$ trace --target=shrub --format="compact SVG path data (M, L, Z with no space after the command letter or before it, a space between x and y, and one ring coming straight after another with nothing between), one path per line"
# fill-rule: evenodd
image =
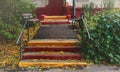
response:
M5 40L12 39L16 39L17 38L19 33L20 33L20 30L22 26L22 18L21 14L26 13L31 13L34 8L34 4L33 6L31 3L23 1L24 0L1 0L0 5L0 39Z
M112 10L108 10L110 11L103 11L97 15L93 16L92 15L93 20L91 20L93 22L90 22L96 25L88 25L88 24L86 25L90 27L89 30L91 38L92 39L88 39L87 32L85 30L81 32L80 33L80 34L82 38L81 42L80 43L81 47L82 45L81 52L84 57L85 58L90 59L96 63L107 62L107 63L116 64L120 64L120 11ZM85 18L86 20L87 21L91 21L89 20L91 19L87 18L86 19L87 15ZM87 16L89 17L91 16Z

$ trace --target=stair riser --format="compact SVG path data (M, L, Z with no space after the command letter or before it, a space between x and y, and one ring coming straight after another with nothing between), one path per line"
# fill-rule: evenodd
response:
M36 56L32 55L25 55L27 56L23 56L23 60L28 59L45 59L58 60L69 60L67 59L76 60L80 60L81 59L81 55L60 55L62 56L58 55L60 56L54 55L34 55Z
M81 49L79 48L26 48L25 47L24 52L39 52L44 51L57 52L61 51L66 52L77 52Z

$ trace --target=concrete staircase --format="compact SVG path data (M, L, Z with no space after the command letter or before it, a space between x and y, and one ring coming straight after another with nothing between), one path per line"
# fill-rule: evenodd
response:
M76 46L76 43L79 41L76 39L38 39L40 40L36 39L38 40L32 40L28 42L28 46L26 46L26 49L25 47L24 52L22 56L22 59L19 63L19 67L31 67L29 66L36 67L57 67L72 66L85 66L88 64L85 62L80 61L82 57L79 52L80 48L79 46Z
M42 68L48 67L46 68L55 67L74 66L85 66L89 65L85 62L81 61L82 57L79 52L80 50L80 46L76 46L76 45L78 41L76 34L72 31L70 26L65 24L70 24L69 20L70 18L70 16L48 16L45 15L41 16L41 24L49 24L44 26L39 29L38 29L37 33L33 39L34 40L30 40L25 48L24 48L22 56L22 60L20 60L19 65L19 67L44 67ZM51 24L55 24L56 25L51 25Z

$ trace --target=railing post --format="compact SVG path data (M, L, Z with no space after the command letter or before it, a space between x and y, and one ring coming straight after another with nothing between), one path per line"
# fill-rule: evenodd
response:
M90 35L90 34L85 21L83 17L82 15L82 17L83 23L85 27L86 31L88 35L89 40L91 38Z
M30 33L29 26L29 19L28 17L27 24L27 28L28 26L27 30L28 38L28 42L30 39L30 35L29 31Z
M26 13L27 14L22 14L25 20L26 18L27 20L27 29L28 41L30 40L30 36L29 29L29 19L32 18L32 14Z
M73 16L75 19L76 15L76 0L73 0Z
M20 39L20 59L22 59L22 36Z

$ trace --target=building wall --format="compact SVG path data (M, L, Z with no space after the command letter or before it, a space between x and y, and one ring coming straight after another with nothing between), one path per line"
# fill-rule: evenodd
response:
M92 2L99 8L103 8L104 7L104 3L108 3L110 0L76 0L76 7L82 7L82 5L87 4L91 2ZM119 8L120 6L120 0L113 0L113 1L111 0L113 2L114 2L114 6L115 8Z
M76 0L76 7L82 7L83 4L86 4L91 2L95 3L96 6L99 7L99 8L104 6L104 2L105 3L109 1L111 0ZM36 7L45 7L47 4L48 6L49 0L30 0L32 3L36 5ZM115 8L116 8L120 7L120 0L114 0L112 1L116 3L113 4L115 4ZM67 0L65 1L70 3L70 5L72 5L71 1L72 3L72 0Z
M97 8L96 10L101 10L101 8L104 8L104 4L108 3L110 0L76 0L76 16L77 18L83 14L82 11L82 6L85 4L90 4L88 3L93 2ZM114 6L114 8L120 8L120 0L113 0ZM70 14L73 15L73 9L71 7L70 11L71 10Z
M69 7L67 6L63 3L63 11L62 8L58 7L60 8L60 10L56 10L59 8L56 8L56 6L54 6L55 4L56 3L52 2L54 0L28 0L30 1L34 4L36 4L36 8L37 6L35 13L36 13L38 17L42 14L51 15L59 15L57 14L62 15L67 15L65 14L69 15L67 14L73 15L73 7L72 0L64 0L62 1L65 1L69 3L68 5L71 5ZM92 2L96 5L98 9L100 9L104 7L104 3L106 3L111 0L76 0L76 13L77 11L76 16L79 17L82 13L82 9L81 8L84 4L88 4L88 3ZM115 8L120 8L120 0L113 0L114 2ZM61 1L63 0L61 0L56 0L57 3ZM51 9L52 6L54 8L55 7L56 9ZM63 12L61 14L56 12ZM60 5L59 3L58 5Z
M65 0L31 0L32 3L37 5L35 6L37 7L35 11L35 15L36 14L38 18L42 15L44 14L45 15L64 15L65 8L64 10L64 8L65 6L63 1Z
M47 4L48 6L49 0L31 0L32 3L36 5L36 7L46 7Z

